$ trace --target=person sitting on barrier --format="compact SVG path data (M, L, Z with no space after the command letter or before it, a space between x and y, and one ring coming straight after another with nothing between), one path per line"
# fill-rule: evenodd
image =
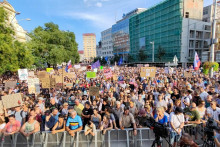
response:
M101 115L98 114L98 110L96 107L93 111L93 116L92 114L91 119L92 123L96 126L96 129L100 129L99 128L101 124Z
M124 109L124 113L123 111L120 116L119 123L121 130L124 130L124 128L133 128L134 133L135 137L137 134L136 125L134 117L129 111L129 107L125 107Z
M103 117L103 121L101 123L100 129L102 132L104 136L106 132L107 131L113 129L113 126L112 121L109 116L105 115Z
M93 137L94 135L95 137L96 127L91 120L89 120L85 127L84 133L85 131L85 136L89 135L90 133Z
M182 111L181 107L176 107L175 111L173 115L171 115L170 122L171 129L170 140L171 142L169 143L173 144L173 147L176 147L177 143L177 141L178 143L181 137L182 130L184 126L184 120L183 109Z
M64 115L60 114L58 116L58 120L54 127L52 129L52 134L55 134L59 132L64 132L65 130L66 123L64 119L66 117Z
M20 131L23 135L27 137L33 134L34 133L39 132L40 130L40 126L37 120L36 121L36 117L32 116L30 116L27 122L21 127Z
M4 129L2 131L4 135L5 136L12 135L18 132L19 132L21 125L20 121L19 121L15 119L15 115L12 115L8 116L9 121L6 125Z
M72 110L70 113L69 111L70 115L67 120L66 125L66 130L72 137L75 136L75 133L82 130L83 126L82 120L79 115L78 116L75 110Z
M156 114L154 116L155 121L160 123L161 124L167 124L168 120L167 116L163 113L165 113L164 108L165 107L160 107L156 109Z

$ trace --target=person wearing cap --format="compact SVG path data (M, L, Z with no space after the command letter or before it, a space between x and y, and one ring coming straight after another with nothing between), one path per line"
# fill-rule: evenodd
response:
M176 107L174 114L169 117L171 117L170 120L171 132L170 136L171 144L174 146L172 147L176 147L177 143L177 141L178 143L181 137L182 130L184 126L184 118L183 111L181 107Z
M93 114L93 110L90 105L90 102L87 101L85 104L85 108L83 110L81 115L83 120L83 129L85 126L91 118L91 117Z
M139 128L146 127L146 123L149 118L147 115L146 111L144 111L146 110L142 108L139 112L139 116L137 118L137 122L138 120L137 124L139 125L137 125Z
M129 107L125 107L124 109L124 113L123 111L120 115L119 123L121 130L124 130L124 128L133 128L134 134L136 137L137 133L136 125L134 117L129 111Z

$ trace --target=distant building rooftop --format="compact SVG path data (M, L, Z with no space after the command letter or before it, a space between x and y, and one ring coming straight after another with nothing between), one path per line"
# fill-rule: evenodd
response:
M84 36L97 36L93 33L86 33L84 34L82 35Z
M77 52L80 54L84 54L84 52L85 51L81 50Z

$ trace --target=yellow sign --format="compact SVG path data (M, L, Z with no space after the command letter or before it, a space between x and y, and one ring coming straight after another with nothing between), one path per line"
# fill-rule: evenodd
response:
M156 71L156 67L141 67L141 77L155 77Z

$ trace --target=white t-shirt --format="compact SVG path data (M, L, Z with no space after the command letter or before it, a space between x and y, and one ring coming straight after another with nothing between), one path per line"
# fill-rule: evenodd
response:
M190 104L190 100L189 97L185 96L181 98L181 105L182 109L186 108L186 106L183 102Z
M180 115L173 114L171 118L170 124L172 122L173 125L175 129L181 128L180 127L180 126L183 122L184 124L184 115L182 114L178 114ZM171 129L173 130L172 126Z
M205 91L201 93L200 96L203 101L205 101L206 100L208 95L210 95Z

